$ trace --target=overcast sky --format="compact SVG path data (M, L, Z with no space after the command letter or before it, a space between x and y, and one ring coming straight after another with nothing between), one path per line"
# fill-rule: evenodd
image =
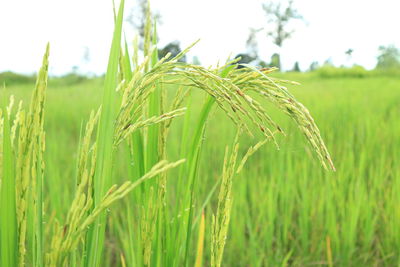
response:
M82 72L103 73L106 68L113 26L112 0L0 0L0 71L10 70L23 73L32 73L38 70L47 40L51 45L50 72L55 76L71 71L73 66L79 66ZM291 39L286 42L281 52L283 69L291 69L295 61L299 61L301 69L307 69L312 61L323 62L329 58L336 65L357 63L369 68L374 68L379 45L393 44L400 48L400 36L398 28L400 27L400 0L294 0L295 5L306 21L295 24L296 32ZM201 42L192 50L188 57L198 56L203 65L215 64L219 60L224 62L230 54L234 55L246 51L245 43L249 33L249 28L269 28L261 4L268 1L252 0L151 0L152 8L161 14L162 24L159 28L160 46L177 39L183 47L200 38ZM264 33L260 32L258 38L260 55L264 60L269 61L271 54L278 51ZM133 37L130 24L124 24L129 42ZM354 51L353 56L349 61L344 52L351 47ZM84 63L85 46L89 49L90 62ZM131 0L126 0L127 10L133 5Z

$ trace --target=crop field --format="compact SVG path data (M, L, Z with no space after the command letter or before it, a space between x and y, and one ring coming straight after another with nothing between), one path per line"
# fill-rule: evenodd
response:
M51 51L46 50L37 83L9 84L1 91L0 194L0 266L331 266L400 266L400 166L398 162L400 151L400 77L379 75L361 78L339 77L322 78L314 73L278 73L228 64L211 69L177 62L176 58L158 61L151 39L152 29L149 25L145 49L148 61L140 66L121 44L122 7L116 17L116 27L106 76L69 83L61 83L55 78L47 78L47 68L51 61Z
M396 159L400 151L400 125L398 121L400 110L400 80L391 78L337 79L322 79L305 74L279 74L300 82L302 86L290 86L291 91L310 109L320 129L335 162L337 172L325 172L315 160L293 122L282 116L279 121L288 134L279 140L280 150L271 144L260 148L233 182L233 207L224 259L225 266L279 266L286 261L288 265L328 265L329 261L335 265L358 266L362 264L381 266L394 266L398 264L400 215L398 211L400 183L400 169ZM91 111L101 103L102 79L95 79L73 85L53 87L50 80L47 95L45 122L46 139L44 193L45 218L49 223L57 219L64 220L73 197L80 132ZM224 120L224 115L214 111L205 134L196 190L195 211L204 211L205 223L204 263L209 261L211 215L215 207L216 196L215 187L220 178L224 149L235 134L231 121ZM135 240L140 235L138 226L128 225L123 217L127 211L128 198L110 207L109 220L109 235L105 247L106 254L105 261L120 261L120 253L127 256L130 249L125 243L129 233ZM32 91L32 85L7 87L7 93L27 102ZM175 187L180 183L184 186L189 186L188 181L178 181L171 175L167 189L169 203L176 203ZM168 147L170 155L177 155L182 145L180 135L171 134ZM117 182L129 179L125 166L115 168ZM195 93L195 109L200 109L204 96ZM193 246L190 261L192 265L197 249ZM252 145L252 139L245 139L243 144ZM197 236L199 225L198 221L194 226ZM209 197L208 204L202 207ZM135 255L141 252L134 249ZM274 116L278 112L271 110Z

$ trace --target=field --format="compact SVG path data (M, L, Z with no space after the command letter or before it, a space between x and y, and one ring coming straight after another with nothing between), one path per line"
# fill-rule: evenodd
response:
M310 73L277 73L275 68L259 68L244 64L239 68L235 60L210 68L178 61L191 47L174 56L168 55L160 60L156 47L157 28L151 24L151 14L147 13L143 46L144 62L139 62L139 47L136 41L131 56L127 44L122 45L123 0L114 19L115 27L106 74L102 77L90 79L73 76L48 79L50 49L48 45L34 86L30 77L18 81L18 75L5 74L15 79L5 83L0 102L0 266L82 266L89 267L112 266L342 266L398 266L400 245L400 170L397 160L400 150L400 125L398 121L400 110L400 79L390 74L363 71L363 75L350 76L343 67L339 73L334 69Z
M290 90L312 113L336 165L337 172L325 171L314 158L303 137L297 130L295 124L272 109L272 117L276 117L287 133L286 137L279 139L280 151L272 144L262 147L249 161L242 172L233 179L233 207L223 262L225 266L280 266L286 264L292 266L324 265L347 266L394 266L399 264L400 234L400 214L397 207L400 202L400 170L396 158L400 151L400 125L398 121L400 94L399 79L388 77L356 79L346 78L322 79L310 74L278 74L283 78L299 81L302 86L290 86ZM50 79L46 105L45 129L46 133L44 209L46 222L56 219L64 220L74 194L75 169L80 132L89 115L101 102L102 79L98 78L73 85L53 86ZM233 123L223 118L224 114L214 110L205 135L199 170L199 179L196 184L194 205L196 213L204 211L205 219L205 235L204 262L209 263L211 214L215 211L217 195L214 188L220 176L225 147L234 137ZM105 252L105 262L120 262L120 253L129 256L126 235L131 234L134 239L139 229L124 223L128 198L110 207ZM28 104L33 84L7 87L7 92ZM167 195L168 203L175 203L175 189L179 183L189 187L189 181L178 181L171 175L168 182ZM175 159L181 146L180 134L172 133L168 141L168 153ZM129 179L125 166L117 163L115 182ZM196 92L193 96L196 110L200 109L205 95ZM249 138L238 154L245 154L247 145L253 145L254 141ZM190 262L194 261L196 249L194 244ZM197 234L199 226L198 220L193 226ZM176 122L178 128L183 119L177 117ZM211 197L204 208L201 204ZM119 156L126 157L122 150Z

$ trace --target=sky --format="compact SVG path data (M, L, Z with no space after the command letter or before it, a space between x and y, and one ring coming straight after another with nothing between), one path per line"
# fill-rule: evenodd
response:
M199 39L201 40L188 55L189 60L196 55L204 66L208 66L223 62L229 57L246 52L246 42L251 28L265 29L257 34L259 54L263 60L268 61L273 53L281 52L282 69L291 69L297 60L302 70L307 69L313 61L324 62L329 59L335 65L351 65L355 63L370 69L375 66L379 46L392 44L400 48L400 35L398 29L400 25L400 0L293 0L296 7L305 20L292 24L296 31L290 40L286 41L280 50L274 45L265 32L273 26L268 24L262 6L267 0L151 0L152 9L161 14L161 23L158 28L161 47L172 41L179 41L182 48ZM12 71L29 74L35 73L40 66L46 43L50 42L51 47L50 58L50 74L61 75L70 72L76 65L82 73L100 74L105 73L113 29L112 0L0 0L0 71ZM129 23L124 24L127 41L131 42L135 34ZM134 5L134 0L126 0L126 14ZM354 50L352 58L348 58L344 52L350 48ZM84 60L85 51L89 51L89 61Z

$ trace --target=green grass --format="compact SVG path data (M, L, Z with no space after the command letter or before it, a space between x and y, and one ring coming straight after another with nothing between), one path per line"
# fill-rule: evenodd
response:
M300 266L315 263L327 263L327 237L330 241L334 266L357 266L362 265L394 266L399 263L400 235L400 218L397 212L400 195L400 174L396 162L400 148L398 115L400 94L399 78L379 77L360 79L322 79L304 74L279 74L298 81L303 85L290 87L291 91L309 108L319 126L335 161L337 173L325 173L312 158L302 136L297 132L293 123L273 110L271 114L279 119L288 136L278 140L280 147L279 151L272 145L264 145L250 159L233 183L234 198L228 236L223 263L228 266L257 265L277 266L281 264L286 256L290 255L289 264ZM50 79L45 118L45 126L47 139L45 157L47 178L44 183L45 215L47 221L53 216L63 221L74 191L74 164L70 164L71 156L75 163L81 125L91 111L100 104L101 98L96 94L101 88L101 80L92 80L69 87L52 87ZM196 186L195 208L197 215L220 176L225 146L233 140L234 134L232 122L224 120L224 115L217 111L213 111L204 140L199 169L200 182ZM113 250L104 258L105 262L119 261L119 254L122 250L127 262L138 260L137 249L131 251L127 242L131 237L136 247L139 228L130 229L124 219L128 203L134 209L130 215L137 224L139 213L136 204L125 201L111 208L110 232L106 246ZM204 210L206 220L203 264L208 265L210 261L210 248L211 214L215 212L217 194L215 190ZM174 134L183 130L184 120L182 117L171 131L168 148L171 158L179 158L182 139ZM167 197L169 205L176 204L179 187L189 186L189 181L176 179L172 176L167 185ZM27 99L31 92L28 88L16 86L7 88L8 94L13 93L16 99ZM193 115L200 112L203 100L201 92L194 92L192 104ZM126 165L116 163L117 180L127 180ZM190 261L194 263L197 238L193 239ZM255 145L252 140L244 140L240 153L244 154L246 145ZM171 249L171 263L178 249ZM122 158L129 155L122 150L117 156ZM176 208L171 208L170 213L177 217ZM169 235L173 237L179 229L174 229ZM174 246L175 237L169 241Z
M158 62L151 43L151 32L157 30L148 23L146 38L147 63L141 66L131 61L125 46L119 47L121 15L116 15L117 26L106 77L70 84L50 83L46 92L47 51L30 106L31 85L11 84L5 89L6 93L24 101L25 113L12 111L10 119L4 113L6 103L2 105L1 149L0 228L0 265L13 266L15 261L28 266L190 266L194 265L231 266L397 266L400 262L400 215L397 208L400 198L400 171L396 162L400 149L398 114L400 110L400 79L388 76L324 79L312 74L271 74L279 78L300 81L302 86L288 85L290 92L309 108L332 155L337 171L329 173L321 167L317 159L329 167L329 157L315 127L305 111L285 90L278 89L264 74L252 69L236 70L229 66L208 70L171 61ZM236 172L249 148L263 144L247 161L240 173ZM287 136L277 135L275 142L259 143L272 138L267 129L278 133L282 128ZM13 144L14 118L20 118ZM242 118L234 111L243 107ZM246 135L245 124L254 136ZM20 230L26 224L26 233ZM279 122L280 127L270 120Z

